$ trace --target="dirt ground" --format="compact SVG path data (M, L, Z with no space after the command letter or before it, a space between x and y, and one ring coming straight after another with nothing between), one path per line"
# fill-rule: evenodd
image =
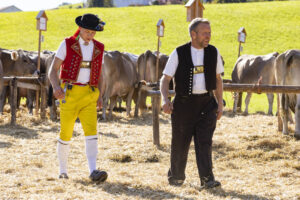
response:
M233 116L230 111L226 111L217 126L214 137L213 152L214 171L216 179L223 183L221 188L206 190L199 190L200 183L195 160L194 144L191 145L187 167L185 183L180 187L169 186L167 179L167 173L169 166L171 130L170 115L160 114L160 138L161 146L158 150L152 143L152 118L150 110L137 119L133 118L126 118L125 113L114 113L114 119L108 122L102 121L98 122L99 144L99 154L97 163L100 169L108 171L109 176L107 182L100 184L90 183L85 152L83 131L80 124L76 122L74 132L69 159L69 180L58 180L58 164L56 154L56 140L60 127L59 122L42 121L37 117L28 115L26 109L22 109L17 114L17 126L9 126L10 114L5 112L0 118L0 172L1 176L0 187L0 199L98 199L123 199L183 199L187 200L206 199L273 199L277 200L284 199L300 200L300 141L295 140L292 136L284 136L277 132L277 117L262 114L240 115ZM290 131L294 131L294 125L291 125Z

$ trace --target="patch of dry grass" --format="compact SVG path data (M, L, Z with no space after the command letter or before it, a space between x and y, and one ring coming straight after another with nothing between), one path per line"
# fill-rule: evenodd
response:
M277 132L277 118L260 114L246 116L238 115L234 116L229 112L225 112L223 117L218 123L214 137L213 152L215 178L222 182L222 188L210 190L199 190L199 179L195 159L194 144L191 145L188 163L186 170L186 180L182 187L173 187L168 184L166 175L169 167L170 145L171 134L170 115L160 114L160 136L161 146L158 150L152 143L152 122L151 113L146 113L138 119L126 118L124 113L115 113L112 121L98 123L99 141L99 149L98 166L110 174L107 182L100 184L91 183L88 177L88 169L84 149L84 137L80 123L75 123L74 136L72 140L69 161L69 180L58 180L58 167L56 155L56 140L59 130L59 122L43 121L36 117L28 115L24 109L17 113L17 126L9 126L10 115L6 112L0 118L0 168L1 178L0 191L1 199L133 199L184 199L188 200L205 199L289 199L300 200L300 142L289 136L284 136ZM10 111L6 107L5 111Z

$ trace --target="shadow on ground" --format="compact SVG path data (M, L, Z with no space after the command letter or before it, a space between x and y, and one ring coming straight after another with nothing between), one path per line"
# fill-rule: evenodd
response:
M24 126L18 125L11 125L7 124L5 125L1 125L0 128L0 134L11 136L15 138L30 139L38 139L38 135L36 130L28 128Z
M100 188L106 192L111 194L114 195L126 195L129 197L134 197L138 199L140 198L153 199L159 200L168 199L172 199L176 198L184 200L197 200L193 198L187 198L162 190L158 189L154 189L146 186L135 186L130 184L110 182L106 182L101 184L97 184L93 183L89 180L76 180L75 182L79 184L81 184L85 186L91 185L95 185L95 187L99 187Z

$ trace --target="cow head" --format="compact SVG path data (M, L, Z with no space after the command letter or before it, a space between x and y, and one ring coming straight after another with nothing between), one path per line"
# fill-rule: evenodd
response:
M19 59L19 55L17 51L13 51L12 53L11 51L11 58L13 61L17 61Z
M16 50L8 52L10 53L10 58L12 61L13 62L3 63L4 70L4 72L6 67L8 67L11 69L6 69L9 73L10 75L21 76L28 75L32 75L36 70L36 65L35 63L26 52L22 50L20 50L14 51ZM5 65L8 64L8 66Z
M273 51L272 56L276 57L280 54L278 52L274 52Z
M150 82L152 83L157 82L156 77L156 64L157 54L156 52L152 52L149 50L147 50L147 51L139 56L138 61L138 69L139 79L141 80L145 80L146 82ZM168 56L164 55L165 54L160 54L159 57L158 76L158 78L159 80L162 75L162 73L168 59Z

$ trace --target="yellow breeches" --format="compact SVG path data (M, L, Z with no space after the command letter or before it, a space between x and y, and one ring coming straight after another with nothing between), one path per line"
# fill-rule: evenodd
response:
M84 136L90 136L97 135L97 100L99 96L99 92L98 88L94 87L94 92L89 85L83 86L73 85L72 88L67 90L65 98L65 103L62 103L62 100L60 100L60 120L61 126L60 135L60 139L64 141L70 141L72 137L75 122L78 116L84 131ZM64 88L64 84L61 84L62 88Z

